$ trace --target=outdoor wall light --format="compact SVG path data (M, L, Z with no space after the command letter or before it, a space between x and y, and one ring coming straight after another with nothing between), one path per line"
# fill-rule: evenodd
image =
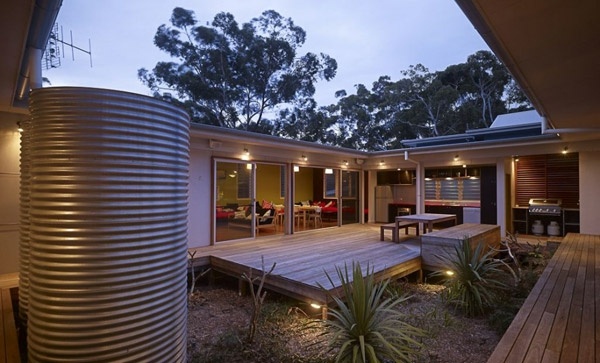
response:
M462 165L463 168L467 168L467 165L465 164Z
M349 162L347 160L343 160L343 164L346 166L350 165L349 164Z
M357 163L355 164L361 165L363 164L365 160L364 159L356 158L355 162Z
M567 154L568 152L568 148L566 145L563 149L562 154Z
M321 307L321 305L317 303L311 303L310 306L315 309L320 309Z
M24 131L21 125L21 122L17 122L17 129L19 133L22 133Z
M307 156L303 154L301 157L302 160L306 162L308 160Z
M519 161L519 157L517 156L515 156L514 159L515 162L518 162Z
M246 147L245 149L244 147L243 152L241 159L243 160L247 160L246 161L250 159L249 152L249 151Z
M384 159L383 161L382 159L379 164L381 166L383 166L385 163Z
M459 160L459 156L457 153L454 157L454 161L458 161Z

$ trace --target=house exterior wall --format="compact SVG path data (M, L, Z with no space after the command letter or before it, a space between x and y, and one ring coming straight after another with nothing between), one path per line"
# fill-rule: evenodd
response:
M497 217L497 223L501 228L500 233L501 237L506 235L506 228L507 224L506 215L506 205L505 201L507 192L510 187L509 185L506 185L506 180L505 175L509 169L507 167L506 160L502 158L496 161L496 195Z
M212 156L210 152L204 149L196 148L192 144L190 163L189 196L188 205L188 243L190 248L210 245L212 225L212 216L211 212L212 206Z
M599 221L600 213L600 150L592 150L579 153L579 172L580 176L579 180L580 194L580 233L587 234L591 234L600 235L600 225Z
M0 201L1 205L0 212L0 274L16 272L19 270L19 196L20 172L19 168L20 150L20 136L15 122L3 120L0 115L0 160L3 160L0 164Z

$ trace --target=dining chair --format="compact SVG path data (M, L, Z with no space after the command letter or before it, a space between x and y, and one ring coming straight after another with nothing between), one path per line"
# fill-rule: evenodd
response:
M317 228L317 224L318 224L322 227L321 209L322 208L318 207L316 209L309 214L309 223L312 222L314 228Z

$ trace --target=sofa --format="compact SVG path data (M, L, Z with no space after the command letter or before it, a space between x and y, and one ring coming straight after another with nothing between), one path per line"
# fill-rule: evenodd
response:
M276 212L275 208L264 208L257 202L255 209L255 214L256 222L255 226L257 236L261 229L266 229L271 228L276 229L277 226L276 222ZM247 228L251 228L252 220L251 209L248 205L243 211L234 212L233 218L229 218L229 226L234 227Z

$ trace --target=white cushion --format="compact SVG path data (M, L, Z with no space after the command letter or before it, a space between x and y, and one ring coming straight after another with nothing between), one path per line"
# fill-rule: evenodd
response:
M271 215L271 211L270 209L266 211L261 218L260 222L264 222L268 220L268 217L272 216Z

